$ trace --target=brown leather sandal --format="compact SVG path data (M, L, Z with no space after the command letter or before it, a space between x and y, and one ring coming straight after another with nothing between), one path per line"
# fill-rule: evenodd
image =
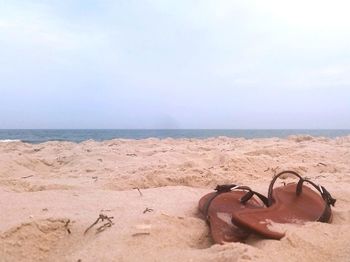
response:
M249 187L231 184L229 185L218 185L215 192L207 194L200 199L198 208L199 210L206 220L210 227L211 235L215 243L222 244L226 242L237 242L242 241L249 236L250 230L241 229L233 224L231 220L232 218L232 214L240 210L254 210L266 207L268 203L268 199L264 196L250 189ZM254 197L255 194L261 201Z
M313 182L307 179L302 178L299 174L293 171L283 171L275 176L270 183L268 194L268 208L251 210L253 209L248 209L237 211L232 213L232 222L237 226L242 228L259 234L267 238L277 239L281 239L285 234L277 231L271 228L271 222L282 223L300 223L308 221L330 222L332 218L331 205L334 206L336 201L324 187L317 185ZM276 179L284 174L291 174L296 176L300 179L298 183L292 183L273 189ZM313 186L317 191L317 192L304 184L306 182Z

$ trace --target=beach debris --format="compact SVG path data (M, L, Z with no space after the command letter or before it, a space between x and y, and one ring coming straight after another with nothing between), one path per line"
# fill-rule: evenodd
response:
M145 213L155 211L153 209L146 207L146 208L143 212L144 215Z
M318 166L322 165L323 166L327 166L327 165L321 162L320 162L316 165Z
M126 156L131 156L136 157L137 155L133 153L127 153Z
M71 230L69 228L70 219L68 219L65 224L64 226L66 229L69 235L70 233L71 235Z
M270 170L269 166L267 169L262 172L266 172Z
M113 210L109 209L101 209L100 212L111 212Z
M91 225L84 231L84 235L93 227L101 221L101 222L105 222L103 221L107 220L107 222L101 226L96 229L96 234L102 232L106 229L110 227L114 224L112 220L115 217L108 217L107 215L101 214L99 216L93 224Z
M98 177L97 176L93 176L92 178L92 180L93 178L95 183L98 179Z
M271 170L273 173L274 174L278 173L277 172L277 169L280 167L278 166L274 168L271 168Z
M96 229L96 234L102 232L109 227L110 227L115 223L111 222L109 222L105 223L105 224L101 226Z
M141 191L138 187L134 187L133 189L137 189L140 195L140 196L144 196L143 195Z
M29 178L35 176L33 175L27 175L29 176L24 176L20 178L23 179Z
M302 172L307 172L307 168L302 166L299 166L299 170L304 171Z
M139 232L141 233L136 233L132 234L132 237L141 236L146 235L150 235L150 232Z
M172 216L165 213L161 212L161 215L166 217L170 217L168 218L172 217Z

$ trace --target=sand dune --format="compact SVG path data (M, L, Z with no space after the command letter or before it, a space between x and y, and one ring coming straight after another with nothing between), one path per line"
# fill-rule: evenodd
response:
M293 136L286 139L256 139L250 140L224 137L205 139L165 139L125 140L119 139L101 142L87 141L82 143L50 142L39 144L28 144L20 142L0 142L0 261L243 261L350 261L350 136L332 139L307 136ZM302 226L286 225L287 235L280 241L263 239L253 235L244 243L232 243L221 246L212 244L207 224L199 217L197 204L200 197L214 188L217 184L232 183L248 185L265 194L270 180L275 173L286 169L294 170L327 188L337 200L332 224L308 223ZM109 221L100 222L84 234L85 230L98 218L100 213L112 218L113 225L107 225L99 231L95 230ZM283 181L291 181L287 176Z

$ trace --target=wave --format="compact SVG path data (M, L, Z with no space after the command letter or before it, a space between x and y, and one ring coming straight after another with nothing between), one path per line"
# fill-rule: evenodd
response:
M0 140L0 143L4 143L17 142L23 142L21 140L17 139L2 139L4 140Z

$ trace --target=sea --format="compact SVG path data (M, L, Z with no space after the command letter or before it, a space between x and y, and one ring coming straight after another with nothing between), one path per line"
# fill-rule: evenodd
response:
M350 129L333 129L331 130L325 129L255 129L0 129L0 142L20 141L28 143L40 143L50 141L69 141L78 143L83 141L90 140L102 141L120 138L124 139L169 138L206 138L224 136L228 137L255 138L269 138L273 137L284 138L293 135L306 135L327 137L331 138L350 135Z

